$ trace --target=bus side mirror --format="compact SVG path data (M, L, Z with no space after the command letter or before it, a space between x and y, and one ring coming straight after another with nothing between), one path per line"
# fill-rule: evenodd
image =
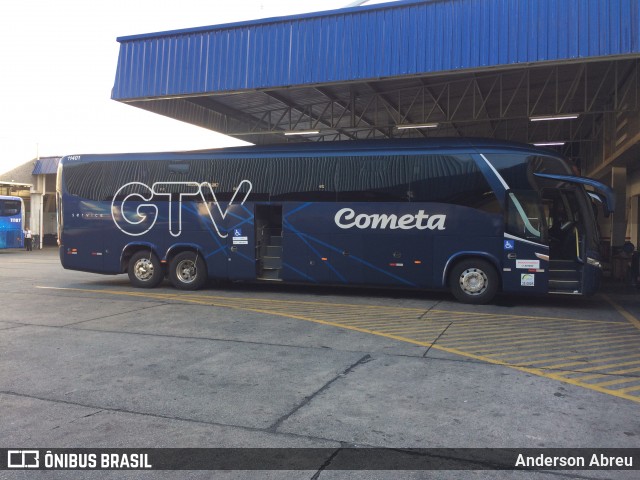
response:
M609 208L606 200L603 196L595 192L587 192L591 200L593 206L597 208L593 208L597 217L598 206L601 206L604 214L607 219L612 212Z

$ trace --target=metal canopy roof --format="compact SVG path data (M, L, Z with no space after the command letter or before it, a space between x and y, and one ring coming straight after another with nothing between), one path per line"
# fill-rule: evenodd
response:
M565 141L574 155L588 156L592 150L602 152L603 145L593 146L594 138L604 137L607 116L637 115L640 53L640 0L436 0L428 1L404 1L295 16L118 38L121 45L113 99L258 144L288 141L335 140L421 136L485 136L528 142ZM529 118L572 113L579 117L571 121L531 122ZM290 131L307 132L297 137L283 136ZM397 129L404 125L422 128Z
M35 161L33 170L32 175L49 174L56 174L57 172L59 161L61 157L42 157Z

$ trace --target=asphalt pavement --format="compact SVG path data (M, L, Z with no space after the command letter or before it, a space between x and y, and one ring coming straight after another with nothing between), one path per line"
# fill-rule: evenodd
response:
M154 290L133 289L125 276L106 276L62 270L54 247L32 252L0 250L0 406L0 448L284 448L326 448L328 453L351 447L422 448L640 448L640 322L640 294L632 287L609 285L595 298L501 297L491 306L458 305L447 293L236 284L190 292L177 292L166 283ZM427 471L331 471L329 455L326 464L303 471L92 471L0 471L0 478L487 478L637 478L637 472L584 470L499 472L489 470Z

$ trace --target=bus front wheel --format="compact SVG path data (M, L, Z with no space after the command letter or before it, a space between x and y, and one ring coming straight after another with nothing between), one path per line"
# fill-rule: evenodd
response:
M478 259L470 259L459 262L452 270L449 279L449 285L452 293L459 302L471 304L484 304L490 302L498 291L498 276L495 269L489 262Z
M134 287L143 288L153 288L159 285L164 277L161 264L157 257L153 252L146 250L142 250L133 254L128 265L128 275L131 283Z
M175 288L183 290L197 290L203 286L207 277L206 266L202 256L196 252L186 251L176 255L170 263L170 267L169 276L171 283Z

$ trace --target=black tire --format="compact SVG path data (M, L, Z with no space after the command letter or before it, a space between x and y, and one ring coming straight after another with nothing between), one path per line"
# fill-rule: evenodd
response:
M148 250L141 250L134 254L129 261L127 270L130 282L134 287L141 288L153 288L159 285L164 278L164 274L161 263L155 254Z
M198 290L203 286L207 278L207 274L206 265L200 253L189 251L178 253L172 260L169 269L169 278L171 283L175 288L183 290Z
M494 297L498 290L499 282L498 274L492 264L484 260L478 259L467 259L460 262L454 266L449 275L449 284L451 292L459 302L470 304L484 304L490 302Z

